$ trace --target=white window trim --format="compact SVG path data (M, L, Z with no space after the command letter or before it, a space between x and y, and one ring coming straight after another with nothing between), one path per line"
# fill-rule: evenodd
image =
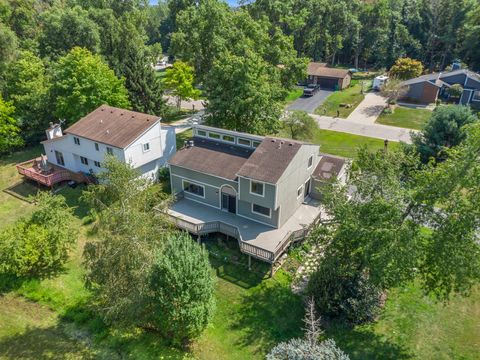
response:
M196 197L205 199L205 186L200 184L193 181L182 179L182 191L183 191L189 195L191 195L196 196ZM190 192L185 190L185 186L184 183L187 182L198 186L203 188L203 196L196 194Z
M94 166L98 167L96 168L101 168L101 162L95 160L94 162Z
M234 144L236 143L236 139L235 136L230 135L226 134L225 134L221 136L222 141L226 142L227 143ZM229 137L233 138L233 141L227 140L226 141L225 137Z
M80 146L80 138L75 136L73 137L74 141L74 144L78 146ZM78 140L78 144L77 142Z
M479 102L480 100L480 90L474 90L472 96L472 100L470 101ZM477 92L478 94L478 98L475 98L476 94Z
M108 146L107 145L105 152L107 153L105 154L114 155L113 148Z
M245 138L243 138L237 137L236 143L238 146L247 147L251 148L252 146L252 140ZM241 144L240 144L239 140L245 140L249 142L249 145Z
M151 151L150 144L151 143L147 142L142 144L142 149L144 153ZM146 145L148 145L148 149L146 151L145 146Z
M258 181L256 181L250 180L249 193L258 197L262 197L262 199L265 195L265 183ZM252 183L254 182L260 184L262 184L262 194L257 194L259 193L252 192Z
M208 132L204 130L201 130L197 129L196 134L197 136L202 137L208 137ZM205 135L198 133L200 132L204 132L205 134Z
M94 147L96 151L100 151L100 147L98 143L95 142L94 145Z
M268 216L264 214L254 211L254 205L261 206L263 207L262 205L251 203L251 212L254 214L265 217L266 218L267 218L271 219L272 213L272 212L271 208L268 208L269 210L269 214ZM268 207L265 207L266 208Z
M304 184L301 184L303 185L299 185L301 186L297 188L297 199L301 198L304 193ZM300 195L298 195L298 193L301 189Z
M84 157L85 156L80 156L81 164L87 166L89 165L88 158ZM83 159L85 159L85 162L87 163L84 163Z
M312 154L308 159L307 166L307 170L311 168L312 167L314 162L313 159L314 156ZM308 166L308 164L310 161L311 158L312 160L312 164Z
M208 137L209 139L218 140L222 140L222 134L214 132L208 132ZM218 135L218 139L217 137L213 137L211 136L212 134L216 136L217 135Z

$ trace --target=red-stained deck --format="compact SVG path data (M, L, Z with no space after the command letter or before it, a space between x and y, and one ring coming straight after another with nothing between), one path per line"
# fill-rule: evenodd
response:
M41 165L41 158L36 158L16 165L18 172L22 175L28 178L48 187L52 187L54 185L63 181L75 181L79 183L90 183L94 182L92 178L80 172L76 173L51 163L47 162L47 170L42 169Z

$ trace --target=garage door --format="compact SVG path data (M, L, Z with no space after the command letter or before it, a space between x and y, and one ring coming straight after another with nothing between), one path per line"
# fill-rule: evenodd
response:
M319 77L318 79L317 77L317 84L319 84L321 88L326 89L336 89L336 88L338 85L338 79L333 78L323 78Z

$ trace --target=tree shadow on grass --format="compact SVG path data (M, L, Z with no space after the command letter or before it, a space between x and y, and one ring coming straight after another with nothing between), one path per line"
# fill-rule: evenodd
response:
M61 325L57 325L46 328L40 327L29 327L21 333L0 338L0 358L9 360L12 359L36 360L41 359L95 359L94 355L85 344L74 339L69 338L64 332Z
M245 289L249 289L256 286L261 283L264 278L264 275L251 271L241 266L225 262L215 257L210 256L210 262L212 266L215 270L217 277L227 281L241 287Z
M326 337L334 339L339 347L349 355L352 360L361 359L398 360L411 359L413 355L403 347L389 341L383 337L376 334L370 326L361 326L353 328L340 324L330 324L325 334Z
M262 282L261 285L251 290L242 297L240 307L234 319L232 328L235 330L241 330L242 335L238 341L240 346L250 346L253 344L265 351L269 351L276 343L303 336L302 325L302 320L304 313L304 305L302 299L298 296L292 293L288 285L280 283L273 279Z

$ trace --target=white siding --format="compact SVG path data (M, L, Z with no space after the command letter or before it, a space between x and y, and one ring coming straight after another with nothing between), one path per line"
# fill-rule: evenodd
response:
M103 170L95 166L94 161L102 162L107 152L107 147L111 148L114 154L119 160L131 163L133 167L138 169L143 175L156 179L159 168L165 165L168 160L176 151L175 140L175 130L171 127L161 128L160 123L158 123L125 149L121 149L98 142L98 152L96 149L95 142L88 139L68 134L59 139L44 142L44 149L49 161L57 165L55 151L60 151L63 155L65 163L64 167L76 172L80 171L88 173L92 170L95 174ZM145 152L143 150L143 143L150 143L150 150ZM85 157L88 161L88 165L82 164L80 157ZM80 138L80 145L75 144L74 137Z

